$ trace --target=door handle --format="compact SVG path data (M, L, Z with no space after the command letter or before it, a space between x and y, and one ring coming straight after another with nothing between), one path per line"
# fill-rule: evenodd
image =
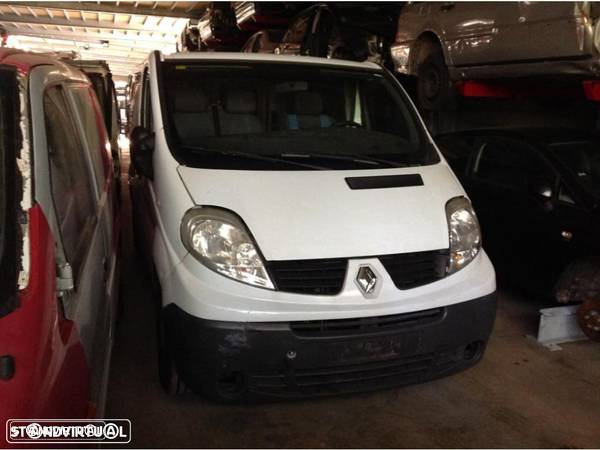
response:
M455 7L457 5L454 3L444 3L440 8L440 10L444 12L449 11Z

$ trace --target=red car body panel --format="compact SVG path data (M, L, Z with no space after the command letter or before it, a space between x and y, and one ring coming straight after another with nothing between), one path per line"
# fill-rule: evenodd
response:
M57 298L55 240L44 212L34 197L32 207L24 212L28 217L29 262L27 287L19 291L17 308L0 318L0 357L5 355L13 358L15 370L11 378L0 380L0 423L5 424L7 419L80 418L95 417L97 404L92 401L91 372L76 322L64 318L61 299ZM112 250L110 254L113 259L118 252L120 222L111 151L100 107L91 86L89 90L100 138L100 149L104 178L100 189L108 195L107 201L111 208ZM13 49L0 49L0 65L14 67L25 82L22 87L28 90L28 73L36 66L56 63L46 56L29 54ZM7 445L4 433L0 433L0 447Z
M41 208L36 204L29 212L30 262L30 278L27 288L20 292L20 307L0 320L0 354L13 356L15 360L15 373L11 379L0 381L0 424L11 418L51 418L86 417L88 410L89 386L89 374L85 356L76 327L62 316L59 299L56 298L54 240Z

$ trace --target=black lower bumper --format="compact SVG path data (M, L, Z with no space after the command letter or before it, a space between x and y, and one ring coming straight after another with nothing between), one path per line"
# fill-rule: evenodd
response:
M481 358L494 323L497 299L492 295L450 306L412 313L367 318L278 323L236 323L203 320L190 315L173 304L163 310L169 345L180 377L193 391L224 400L240 400L255 397L300 397L362 391L421 382L448 375L472 366Z

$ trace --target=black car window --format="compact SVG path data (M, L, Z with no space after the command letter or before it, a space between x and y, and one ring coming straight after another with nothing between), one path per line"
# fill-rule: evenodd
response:
M554 142L547 145L553 153L569 171L578 184L589 193L600 198L600 153L598 140L589 139L558 142Z
M5 233L7 212L8 208L7 203L7 195L8 185L7 172L9 148L11 145L9 134L8 103L9 99L3 88L0 92L0 260L2 260L5 238Z
M471 154L476 148L475 145L475 140L472 136L454 135L449 135L447 136L442 136L435 139L436 143L446 159L456 173L464 173L466 170L468 161Z
M312 43L311 44L313 53L311 54L314 56L324 57L328 56L328 49L335 22L335 19L332 13L327 9L321 9L319 15Z
M16 187L20 185L16 168L16 160L19 143L18 131L19 115L19 99L15 72L1 70L0 75L0 317L4 316L16 308L18 303L17 286L18 263L17 255L21 253L21 248L22 243L18 236L17 204L20 198L16 193Z
M556 184L556 173L534 148L527 144L517 140L501 138L486 138L475 144L480 148L473 163L473 174L475 179L520 192L529 192L532 187L537 185L546 184L553 188Z
M141 120L142 124L146 129L151 130L153 129L153 122L151 98L149 77L148 73L148 69L146 69L144 74L143 85L144 83L141 115Z

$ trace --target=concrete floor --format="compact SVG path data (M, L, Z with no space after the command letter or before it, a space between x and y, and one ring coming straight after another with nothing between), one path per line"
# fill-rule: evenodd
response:
M123 305L113 357L106 417L132 419L132 445L136 447L220 447L224 448L279 447L412 447L509 447L557 448L600 447L600 344L586 341L564 345L561 351L551 352L526 339L524 335L536 333L539 302L528 301L522 295L501 291L496 325L483 361L468 371L426 384L351 396L292 402L243 406L228 406L212 403L191 393L176 399L168 397L160 388L157 377L154 313L148 294L148 281L141 271L132 246L128 196L125 190L121 299Z

